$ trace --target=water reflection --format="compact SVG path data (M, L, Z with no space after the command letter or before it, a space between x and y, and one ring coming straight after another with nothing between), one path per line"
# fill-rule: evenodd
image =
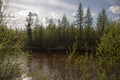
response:
M58 77L56 78L60 77L64 77L65 64L67 56L67 55L62 52L57 53L55 52L48 53L46 52L40 52L38 53L32 53L32 55L30 59L29 60L28 66L29 68L29 73L34 73L32 74L37 73L38 75L39 76L43 76L41 77L46 76L48 77L46 78L51 77Z

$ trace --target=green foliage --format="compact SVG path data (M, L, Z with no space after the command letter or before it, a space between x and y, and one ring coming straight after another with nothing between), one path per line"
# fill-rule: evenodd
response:
M66 76L65 74L65 80L88 80L93 79L94 80L94 77L96 76L95 72L96 74L96 67L97 63L96 65L96 60L93 55L94 54L89 55L87 52L85 55L80 55L79 56L80 52L76 50L78 49L77 46L77 42L75 42L72 47L73 48L68 48L70 49L66 52L69 54L67 60L65 70L66 74L65 72Z
M90 8L88 6L87 11L87 12L84 19L86 29L85 34L85 39L88 46L89 46L91 42L89 42L93 40L90 40L90 37L92 36L89 36L93 34L89 33L93 31L89 30L93 28L91 28L93 19L91 15Z
M48 25L48 27L44 28L44 26L42 25L38 25L34 28L33 28L32 32L33 38L33 43L34 47L38 48L39 46L39 49L52 50L50 49L57 50L64 50L68 49L69 46L73 46L71 45L75 42L75 38L77 35L78 39L78 44L77 44L79 47L79 49L85 50L85 45L87 41L88 45L88 46L90 49L95 48L96 44L96 41L98 37L97 38L97 33L94 28L90 27L89 28L89 32L88 31L88 28L84 27L86 28L83 28L82 32L83 36L82 41L80 41L79 29L74 26L73 24L69 24L69 25L65 27L67 28L60 27L58 24L58 26L53 23L55 25ZM60 25L62 25L61 22ZM89 33L89 35L89 38L88 35ZM66 24L65 22L64 24ZM86 33L88 32L88 33L88 34ZM83 45L80 45L81 44Z
M34 48L45 50L66 50L75 42L75 38L77 35L78 42L77 47L78 45L79 50L84 51L85 51L86 46L85 45L87 44L89 52L90 51L95 50L97 43L101 35L102 34L98 34L99 32L94 27L96 26L92 26L93 19L91 15L90 8L87 9L87 13L86 13L84 18L83 14L84 16L82 5L80 2L78 9L78 10L75 16L76 20L76 25L73 24L75 23L69 23L69 20L68 20L66 15L64 14L61 20L59 18L58 23L58 25L55 23L53 19L51 19L49 20L49 24L45 26L41 24L36 24L32 30L31 27L33 21L31 17L29 16L28 20L27 31L27 36L29 37L25 38L29 41L29 46L27 47ZM100 17L101 19L101 15L103 20L106 15L105 10L103 10ZM104 24L106 24L106 21L103 21ZM31 44L32 42L32 46Z
M98 46L97 52L98 62L99 66L98 73L100 80L102 79L103 80L119 80L120 78L118 74L120 74L119 68L120 66L120 61L119 63L120 59L120 29L119 25L115 24L113 25L115 26L111 26L109 29L109 32L103 35L102 40L101 38L101 42Z
M114 24L116 23L112 24L111 25L111 26L106 27L105 31L106 31L103 36L102 35L101 41L98 45L97 51L96 55L91 54L87 52L82 55L81 54L78 50L78 40L76 36L75 41L71 48L71 46L70 46L67 52L68 56L66 62L64 70L64 76L59 78L59 71L56 71L58 74L54 75L52 76L54 77L49 77L49 74L45 74L43 75L40 73L34 75L36 76L33 76L35 79L37 75L37 79L40 80L47 80L45 79L54 80L120 80L120 73L119 69L120 65L120 40L120 28L119 24ZM94 30L92 30L90 31L94 33ZM70 31L72 27L73 28L72 26L70 29ZM87 49L87 44L86 47ZM75 29L76 31L76 28Z
M104 8L101 13L99 13L97 21L97 29L93 28L92 25L92 19L89 7L88 9L85 18L83 18L83 10L82 5L80 2L77 13L75 17L76 18L77 28L74 24L70 24L66 16L64 14L63 19L58 21L58 25L55 24L52 19L49 21L49 25L46 28L42 25L37 24L33 29L31 27L33 23L32 15L30 12L26 22L28 22L26 26L27 30L27 41L30 47L32 46L36 48L48 50L62 50L69 49L67 53L69 54L66 62L65 73L63 80L115 80L120 80L120 70L119 72L120 64L120 26L119 24L111 23L110 22L108 26L107 16ZM23 36L24 32L15 31L7 28L6 26L0 26L0 80L16 80L14 79L21 76L21 72L20 63L16 62L18 58L14 58L20 53L22 53L21 48L23 48L24 42ZM48 79L47 73L44 77L44 75L39 75L34 75L39 77L37 79L44 80ZM97 48L96 55L91 54L90 55L88 50L95 50L93 49ZM81 56L79 50L84 50L88 51L82 55ZM57 77L52 77L52 79L50 80L62 80ZM0 12L0 24L2 21L2 15ZM97 43L100 38L100 42L97 46ZM85 25L83 27L83 21L85 21Z
M19 32L11 30L12 29L7 29L6 27L2 26L0 26L0 33L1 31L0 38L0 79L3 80L14 80L16 78L21 76L21 71L20 64L21 63L17 62L17 58L16 56L20 53L22 52L21 49L23 46L23 39L21 38L21 34Z
M108 23L108 19L105 9L103 7L102 11L98 14L97 22L97 26L99 34L100 35L102 35L104 33L105 27Z

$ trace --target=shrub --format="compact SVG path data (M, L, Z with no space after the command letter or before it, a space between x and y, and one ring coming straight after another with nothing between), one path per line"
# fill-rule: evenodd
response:
M120 77L119 73L120 74L119 68L120 66L120 61L119 63L120 59L120 26L116 24L113 25L109 27L109 31L105 34L103 36L101 40L101 42L98 46L97 53L98 62L99 66L98 71L97 69L99 78L98 80L118 80L120 79L119 75Z
M20 36L19 32L14 31L10 29L5 28L7 27L1 26L0 27L0 80L15 80L16 78L21 76L21 70L20 65L21 63L17 61L17 57L16 56L20 53L22 52L21 49L23 45L22 38L20 37L21 35Z

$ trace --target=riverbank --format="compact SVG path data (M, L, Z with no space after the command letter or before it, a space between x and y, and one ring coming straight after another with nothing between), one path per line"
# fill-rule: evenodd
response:
M40 52L42 51L45 52L62 52L66 53L66 51L70 50L63 47L59 47L51 48L43 48L31 46L28 47L25 47L24 50L25 51ZM95 55L96 49L94 48L90 48L90 47L86 49L85 47L80 47L82 48L78 48L77 51L83 53L87 53L85 52L90 53L94 53Z

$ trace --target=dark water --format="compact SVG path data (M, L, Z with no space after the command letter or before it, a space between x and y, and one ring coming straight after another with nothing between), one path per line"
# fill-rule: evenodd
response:
M31 55L31 59L30 57L28 64L30 74L31 73L35 74L35 72L38 76L43 75L41 76L46 76L47 74L47 77L51 77L55 76L60 77L64 77L65 67L66 63L65 65L67 57L67 56L64 52L40 52L36 53L32 53Z

